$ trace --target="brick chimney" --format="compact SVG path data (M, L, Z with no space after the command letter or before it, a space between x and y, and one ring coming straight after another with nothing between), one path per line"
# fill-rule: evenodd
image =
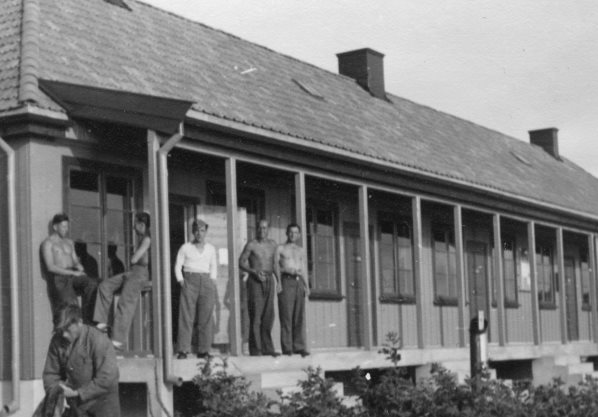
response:
M558 128L547 128L545 129L535 130L529 131L530 139L530 143L538 146L557 159L559 159L558 140Z
M355 50L337 54L339 65L339 73L352 78L356 80L359 85L375 97L383 99L386 99L384 80L383 59L384 55L369 48Z

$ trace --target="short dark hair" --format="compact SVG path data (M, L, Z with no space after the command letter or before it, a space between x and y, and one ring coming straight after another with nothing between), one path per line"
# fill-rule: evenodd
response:
M69 218L67 214L65 213L58 213L54 215L52 221L52 226L59 224L65 221L69 222Z
M144 212L140 212L135 215L135 221L141 223L143 223L146 227L148 230L150 227L150 216L148 213Z
M55 332L60 333L65 331L73 324L79 323L82 319L82 313L81 308L77 305L73 304L69 304L64 307L58 312L55 329Z
M301 227L296 223L291 223L287 226L286 231L287 235L292 228L297 228L301 233Z

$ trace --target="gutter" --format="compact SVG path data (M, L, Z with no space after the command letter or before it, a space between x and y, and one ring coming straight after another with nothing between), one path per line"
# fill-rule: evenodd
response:
M161 258L161 274L162 294L164 302L162 306L163 364L163 370L165 382L179 386L183 383L183 379L173 374L172 320L171 291L171 276L170 245L166 243L162 245ZM179 132L170 137L158 151L159 198L160 210L161 217L159 222L160 234L164 238L170 235L169 219L168 190L168 167L167 160L168 154L184 136L183 131L183 124L181 123L179 127Z
M11 320L11 350L12 358L11 362L12 366L11 378L12 382L12 401L4 406L0 412L0 416L7 416L15 413L20 407L20 364L21 360L20 353L21 348L20 337L20 322L18 293L17 244L16 217L16 200L15 183L16 179L15 170L15 154L13 149L0 137L0 146L7 156L8 207L9 260L10 288Z

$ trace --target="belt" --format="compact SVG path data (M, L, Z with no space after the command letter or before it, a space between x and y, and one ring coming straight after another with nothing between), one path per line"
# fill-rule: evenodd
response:
M299 280L300 276L301 275L295 274L282 273L281 275L283 279L284 278L298 280Z

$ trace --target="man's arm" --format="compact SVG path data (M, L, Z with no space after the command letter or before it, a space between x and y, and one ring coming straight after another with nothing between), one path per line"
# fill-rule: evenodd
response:
M182 271L185 258L184 249L185 244L183 244L178 251L174 269L175 271L175 275L177 280L181 285L184 281L184 279Z
M297 274L301 276L304 283L305 291L305 296L309 296L310 292L308 274L303 270L305 257L305 252L302 247L299 249L298 260L299 266L297 270Z
M212 246L212 252L210 262L210 278L214 280L217 279L218 263L217 261L216 250L214 246Z
M111 342L106 335L97 333L89 335L91 339L91 353L92 358L94 375L91 381L77 390L82 401L85 402L89 400L108 393L114 390L118 380L119 375L115 352Z
M148 250L149 249L151 244L151 240L149 236L145 236L142 241L141 243L133 255L131 259L131 264L133 265L137 263L144 255Z
M239 267L241 270L246 272L252 275L257 275L257 272L253 269L251 267L249 263L249 257L251 253L251 241L250 241L248 242L247 242L239 258Z
M54 256L52 250L52 244L49 240L45 240L42 245L42 253L45 265L48 271L54 274L61 275L67 275L78 276L82 274L82 272L64 268L55 265L54 260Z
M60 362L59 360L60 356L58 350L58 346L54 338L52 338L48 351L44 368L42 377L45 391L47 392L62 381L62 372Z
M79 257L77 255L75 250L74 249L74 245L72 241L71 240L67 240L68 244L71 246L72 252L71 250L72 261L75 269L80 272L85 272L84 268L80 261Z
M274 259L273 271L274 271L277 287L277 291L279 294L282 290L281 279L280 258L282 251L282 245L278 245L275 250Z

